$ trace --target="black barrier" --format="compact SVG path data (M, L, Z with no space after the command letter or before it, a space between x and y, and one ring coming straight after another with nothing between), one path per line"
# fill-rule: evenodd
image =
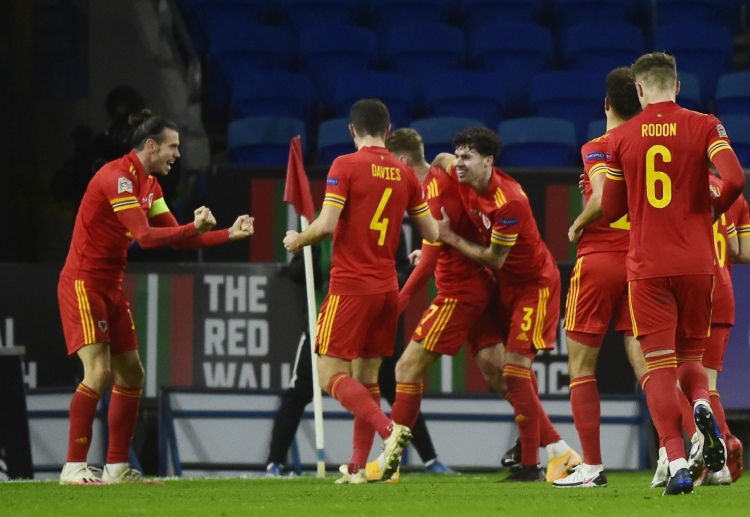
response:
M31 479L34 475L32 463L28 421L21 358L25 352L24 347L12 346L14 347L0 347L0 391L3 395L0 399L0 480L15 479Z

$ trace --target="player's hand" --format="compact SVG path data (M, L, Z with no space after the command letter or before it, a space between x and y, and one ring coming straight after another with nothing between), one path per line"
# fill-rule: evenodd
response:
M212 229L216 225L216 221L213 215L209 209L204 206L202 206L194 211L194 224L198 233L201 234Z
M579 176L579 180L578 185L579 190L582 195L585 194L584 179L584 175L582 172Z
M254 218L247 215L243 215L238 217L234 224L228 230L229 241L237 240L251 236L254 232Z
M442 219L437 219L436 221L439 229L438 240L443 242L447 242L448 236L452 234L450 224L450 220L444 208L442 206L441 209Z
M569 241L572 243L576 243L580 240L583 230L583 228L579 228L574 225L573 225L569 228L568 235Z
M421 259L421 250L414 250L409 256L409 260L411 264L416 265L414 266L418 265Z
M283 240L284 247L290 252L294 254L298 253L302 250L302 246L299 246L298 242L298 237L299 233L297 231L289 230Z

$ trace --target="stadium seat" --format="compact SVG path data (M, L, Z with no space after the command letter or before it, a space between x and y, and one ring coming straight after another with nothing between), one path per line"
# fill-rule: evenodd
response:
M567 29L563 37L562 50L563 58L568 68L606 74L617 67L630 66L645 50L643 31L639 27L624 23L607 23L606 31L602 31L600 22L590 22L574 25Z
M676 101L679 105L688 109L701 112L706 112L705 101L702 95L699 81L696 75L688 72L679 72L680 88Z
M313 110L316 98L312 84L308 76L285 71L277 71L258 73L243 80L233 81L231 89L232 117L236 119L255 116L269 115L270 116L300 118L309 126L312 120Z
M504 77L498 73L462 70L441 74L437 80L432 77L428 78L426 101L430 109L430 116L454 116L474 118L482 121L489 127L496 127L502 118L504 110L505 98L503 84Z
M685 22L689 23L698 20L708 21L716 19L720 2L725 0L659 0L655 5L655 19L657 25L679 24Z
M337 23L342 24L354 23L355 3L350 0L277 0L276 8L282 11L284 21L295 30L299 32L312 25Z
M498 131L503 143L503 148L499 158L499 163L504 167L567 167L580 165L579 145L577 143L575 125L568 120L546 117L522 117L504 121L499 124Z
M364 98L379 98L388 108L393 128L404 127L411 121L415 102L414 89L411 79L400 74L380 71L364 71L343 73L336 77L330 101L330 111L335 116L348 116L351 106L358 100Z
M368 0L370 10L369 17L378 31L386 30L395 23L417 21L421 23L444 23L449 19L454 2L450 0Z
M318 130L318 142L317 146L318 156L318 162L322 165L330 165L336 157L356 151L352 137L349 131L349 116L326 120L320 123Z
M727 114L736 115L745 115L750 116L750 71L746 71L729 73L720 76L717 84L716 93L714 99L714 113L718 116Z
M737 155L740 162L744 168L750 168L750 116L734 115L726 115L719 118L725 128L732 147Z
M305 147L305 124L300 120L295 118L264 116L250 117L233 121L228 125L227 138L228 163L250 166L282 166L287 164L291 139L298 135L302 135L303 151Z
M665 51L676 56L678 73L687 72L695 74L699 79L701 92L715 92L716 84L719 76L730 71L733 49L732 35L729 28L715 23L694 20L680 23L661 26L657 28L654 38L654 48Z
M589 123L587 130L587 134L586 138L588 142L589 141L599 137L606 133L606 126L607 122L606 118L601 118L593 121Z
M454 153L455 149L452 144L453 136L458 133L470 127L485 127L481 120L464 117L429 117L413 121L410 127L414 129L421 135L424 144L425 156L429 162L438 154L442 152Z
M555 18L557 28L563 32L569 27L583 23L598 23L601 31L605 33L608 31L601 29L603 23L608 26L611 21L627 22L632 19L638 0L554 0Z
M574 123L578 142L583 143L586 138L586 131L590 122L601 117L603 113L605 93L605 74L579 71L556 71L537 74L533 79L530 87L529 100L534 115L566 119Z
M473 65L480 70L500 73L505 77L504 86L506 101L506 115L529 114L528 90L532 77L538 73L550 69L553 58L552 36L548 28L537 25L520 22L494 23L494 24L481 27L470 33L468 44L468 55Z
M542 0L460 0L460 7L467 27L475 28L483 25L492 24L499 20L508 23L520 22L534 24L539 21L542 4Z
M384 62L388 69L416 78L424 74L434 75L459 68L464 64L465 56L465 42L464 33L460 28L443 23L433 22L416 22L391 26L385 33L382 46Z
M378 57L377 41L374 31L359 26L340 24L319 24L302 30L299 34L299 58L300 70L309 75L318 91L318 95L325 100L330 99L337 76L347 72L369 70L374 69Z

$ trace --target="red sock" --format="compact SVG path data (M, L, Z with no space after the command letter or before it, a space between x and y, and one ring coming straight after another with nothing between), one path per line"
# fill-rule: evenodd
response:
M678 402L681 414L681 421L682 429L690 439L695 434L696 430L693 412L693 407L683 392L679 387L675 386L678 399Z
M335 398L350 412L356 417L360 417L370 424L383 439L387 438L390 434L391 430L390 426L391 422L382 410L380 406L376 404L368 391L363 385L345 373L338 373L331 378L327 386L327 391L331 396Z
M363 419L355 415L353 429L353 451L351 464L361 467L365 467L371 449L373 444L375 431L371 425ZM380 390L378 382L370 384L363 384L370 394L373 401L380 407Z
M600 400L595 376L588 375L570 379L570 400L575 424L581 443L584 461L588 465L602 465L600 438L601 411Z
M647 402L651 416L660 438L663 442L666 449L669 460L673 461L685 457L685 450L681 427L681 416L678 404L677 394L675 387L677 382L676 365L676 358L673 352L660 356L646 359L649 371L649 379L645 390Z
M139 404L142 392L142 387L132 388L125 387L114 384L113 386L108 415L109 439L109 446L106 460L107 464L128 462L130 446L134 436L138 418Z
M560 441L561 437L550 420L543 407L539 398L538 383L535 373L532 368L531 373L531 377L533 388L539 402L539 421L540 441L540 445L543 446Z
M702 364L698 361L692 360L686 360L684 361L678 361L677 370L677 377L681 388L687 397L692 406L696 400L702 399L709 402L710 398L708 390L708 379L706 371Z
M710 390L710 404L714 417L725 440L729 436L730 432L728 426L724 409L720 399L720 396L717 390Z
M539 399L533 388L532 373L530 368L512 364L506 364L503 368L503 375L512 398L516 423L519 429L522 451L521 464L527 466L536 466L539 462L539 446L540 442L539 425Z
M69 415L70 423L67 462L86 462L88 452L90 447L93 430L93 423L100 397L100 394L82 383L80 383L73 396L70 404Z
M391 413L391 419L395 422L413 429L418 417L420 409L422 397L423 387L422 383L411 383L397 382L395 389L395 399Z

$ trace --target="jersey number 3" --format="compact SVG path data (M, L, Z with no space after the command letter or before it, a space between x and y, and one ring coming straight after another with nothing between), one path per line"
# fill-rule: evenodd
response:
M382 197L370 223L370 230L379 231L378 246L383 246L385 241L386 233L388 228L389 218L381 218L383 212L392 193L392 188L386 188L383 193Z

